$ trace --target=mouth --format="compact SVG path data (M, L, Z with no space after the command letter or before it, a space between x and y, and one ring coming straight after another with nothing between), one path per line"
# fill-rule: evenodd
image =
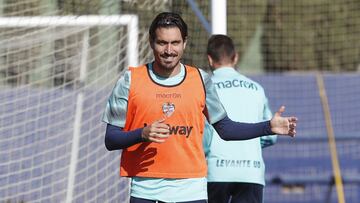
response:
M162 57L164 61L164 62L168 62L169 63L176 59L176 56L172 55L171 56L167 55L168 56L162 56Z

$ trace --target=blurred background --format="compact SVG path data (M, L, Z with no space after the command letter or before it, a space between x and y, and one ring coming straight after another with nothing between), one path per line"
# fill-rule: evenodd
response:
M119 177L119 162L121 152L108 152L104 146L104 135L105 125L101 120L106 101L122 70L128 67L152 61L152 52L148 43L148 28L155 15L163 11L172 11L180 13L189 26L188 44L182 62L209 71L206 56L206 44L211 31L213 1L207 0L0 0L0 202L128 202L129 179ZM263 150L266 169L265 203L293 203L360 202L360 73L360 0L226 0L226 12L227 34L233 38L241 58L238 65L238 70L259 82L264 87L274 112L282 104L286 105L286 115L296 115L299 119L296 139L280 138L277 144Z

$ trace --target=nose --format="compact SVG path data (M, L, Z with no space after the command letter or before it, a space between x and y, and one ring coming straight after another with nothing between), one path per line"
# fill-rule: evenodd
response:
M172 53L172 49L171 44L167 44L167 46L165 48L165 53L167 54L171 54Z

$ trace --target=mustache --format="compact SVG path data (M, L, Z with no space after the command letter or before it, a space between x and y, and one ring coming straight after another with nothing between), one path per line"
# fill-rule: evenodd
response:
M175 53L165 53L160 55L163 57L176 57L179 55Z

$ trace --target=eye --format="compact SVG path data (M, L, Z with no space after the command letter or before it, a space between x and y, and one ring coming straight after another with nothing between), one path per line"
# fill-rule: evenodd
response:
M155 43L160 46L164 46L168 43L166 41L162 40L156 40Z

